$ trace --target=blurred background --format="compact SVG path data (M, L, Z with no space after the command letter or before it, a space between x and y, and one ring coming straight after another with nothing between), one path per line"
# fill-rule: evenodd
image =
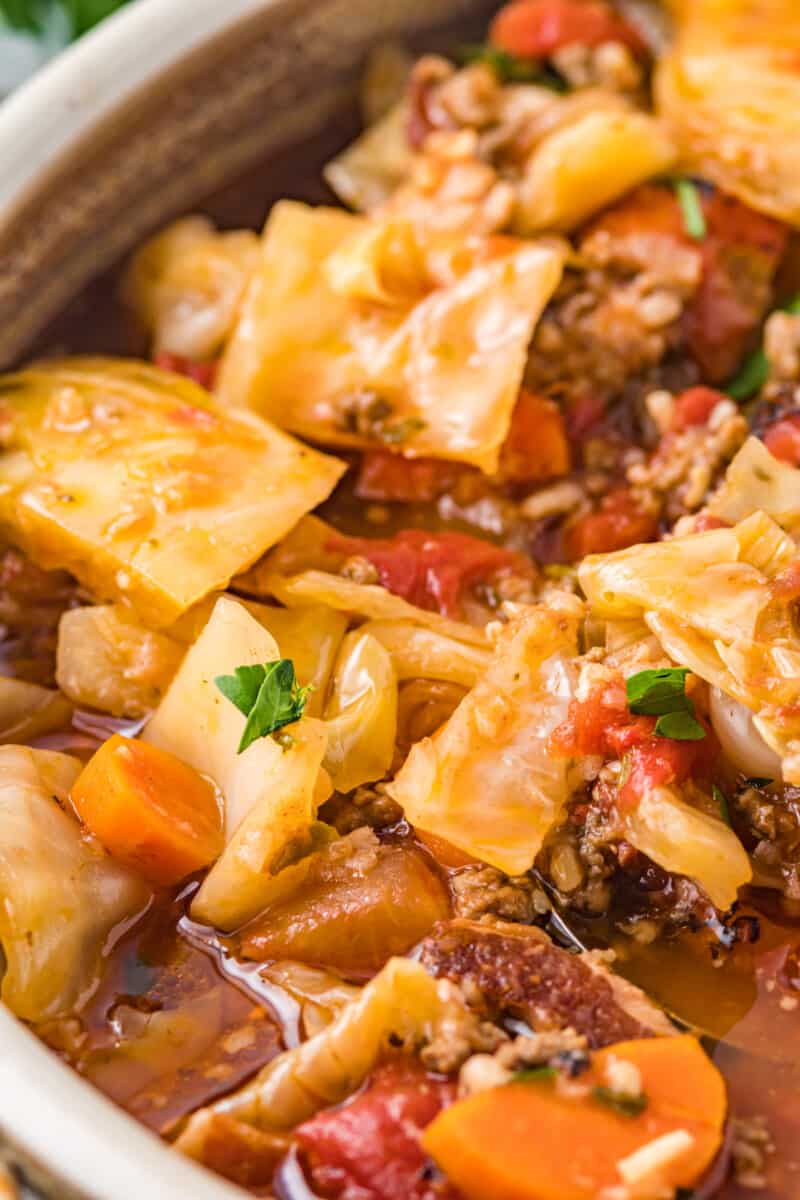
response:
M0 0L0 97L11 91L68 44L132 0Z

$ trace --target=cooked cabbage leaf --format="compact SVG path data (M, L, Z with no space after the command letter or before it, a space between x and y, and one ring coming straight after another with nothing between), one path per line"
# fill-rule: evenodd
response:
M72 706L60 692L14 678L0 676L0 743L23 743L68 725L72 714Z
M144 243L133 256L123 277L120 293L151 337L153 353L166 352L196 360L207 360L218 352L234 323L245 288L257 265L259 256L257 235L248 230L219 233L207 218L197 215L178 220Z
M326 165L323 172L325 180L340 200L350 208L358 212L371 212L386 203L394 192L409 176L414 160L414 155L407 136L408 106L402 100L365 131L349 146Z
M0 532L23 548L38 565L69 569L98 600L124 599L153 627L166 625L209 592L225 587L233 574L246 568L290 529L303 514L329 495L345 465L303 446L252 414L222 412L204 391L188 380L130 360L76 359L47 362L0 379L0 408L11 429L0 462Z
M0 938L6 963L1 992L3 1000L16 1015L31 1022L66 1015L92 987L108 937L118 925L145 908L151 893L142 881L85 838L77 821L64 810L68 793L82 766L79 761L61 754L8 745L0 748Z
M602 618L643 619L668 656L749 709L758 732L783 761L783 778L788 782L800 782L800 641L793 622L790 594L785 596L772 585L778 575L798 562L798 550L790 538L765 512L755 512L735 526L588 558L579 567L579 579L595 616Z
M410 1050L431 1040L448 1024L464 1018L465 1009L454 988L446 981L436 981L419 962L394 957L322 1032L274 1059L246 1086L195 1114L176 1144L183 1152L202 1161L215 1113L267 1130L289 1130L324 1107L341 1102L360 1086L384 1050L402 1043Z
M728 466L723 482L707 505L707 512L731 523L740 521L760 509L790 533L800 533L800 469L775 458L760 439L750 436Z
M675 4L678 14L678 37L672 50L661 59L654 78L657 107L674 134L685 165L747 202L751 206L795 225L800 224L800 74L796 68L800 45L800 28L796 0L681 0Z
M624 838L667 871L689 877L702 886L715 906L724 912L736 900L739 888L751 880L752 872L747 854L732 829L721 820L710 816L684 802L673 788L657 787L645 792L634 809L623 814Z
M527 234L549 229L569 231L640 183L668 171L676 161L676 150L665 126L650 115L616 106L607 107L603 102L574 122L552 132L536 149L526 165L514 217L514 228Z
M66 611L59 622L57 650L56 678L62 692L76 704L100 710L118 717L138 718L147 715L158 704L181 661L186 647L172 637L147 629L125 605L105 605L82 607Z
M398 680L419 679L433 679L457 684L466 688L472 687L485 672L490 660L490 651L486 648L467 644L452 637L407 621L375 620L361 626L361 632L370 634L380 642L390 654Z
M573 688L571 663L577 653L577 640L583 605L573 597L564 595L551 603L524 610L500 634L490 666L437 734L414 745L389 791L412 824L450 842L467 853L513 876L528 870L569 796L568 763L547 753L547 739L554 728L566 718Z
M494 472L521 384L527 349L536 321L561 279L564 248L551 244L475 237L468 242L418 232L404 221L371 221L336 210L284 201L275 206L265 229L261 265L252 282L222 364L217 392L225 404L253 408L286 428L319 441L349 446L401 445L406 452L472 463Z
M335 789L345 793L362 784L383 778L392 763L397 727L398 692L397 679L390 654L376 638L363 630L348 634L342 643L331 682L331 692L324 714L328 740L324 763Z

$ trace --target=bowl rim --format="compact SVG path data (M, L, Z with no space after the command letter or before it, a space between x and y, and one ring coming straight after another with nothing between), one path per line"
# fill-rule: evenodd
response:
M275 0L191 0L191 10L177 0L135 0L61 53L0 104L0 226L1 232L25 203L29 194L71 149L79 145L111 113L126 104L145 84L240 22L276 6Z

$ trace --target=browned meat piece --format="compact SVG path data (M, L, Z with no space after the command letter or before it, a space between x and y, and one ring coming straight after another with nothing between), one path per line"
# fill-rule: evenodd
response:
M555 946L539 929L498 923L491 925L458 920L438 925L422 945L422 963L436 975L460 984L469 1003L493 1019L502 1015L523 1019L535 1030L570 1027L586 1037L591 1049L623 1040L667 1032L671 1027L665 1016L634 988L636 1008L630 1006L630 984L618 993L615 980L591 957L575 956Z

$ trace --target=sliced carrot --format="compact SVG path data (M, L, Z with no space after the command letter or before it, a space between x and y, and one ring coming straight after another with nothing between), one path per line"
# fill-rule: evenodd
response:
M512 483L532 483L562 476L570 470L570 449L560 408L549 398L523 389L520 393L513 415L509 432L501 451L500 474L505 481Z
M414 833L418 841L422 843L438 863L446 869L459 869L466 866L475 864L479 861L445 839L415 827Z
M191 767L174 756L146 743L114 735L100 747L81 773L70 794L78 816L110 854L156 885L169 886L213 862L223 849L222 819L217 795L212 784Z
M423 1133L423 1147L467 1200L594 1200L605 1189L625 1183L619 1163L663 1136L682 1131L689 1137L676 1154L660 1167L660 1182L669 1187L692 1187L711 1163L719 1147L727 1108L724 1080L694 1038L688 1035L627 1041L613 1045L593 1056L592 1068L567 1088L548 1077L519 1082L477 1093L443 1111ZM626 1115L598 1099L594 1089L608 1086L607 1067L612 1057L637 1067L648 1104L638 1116Z

